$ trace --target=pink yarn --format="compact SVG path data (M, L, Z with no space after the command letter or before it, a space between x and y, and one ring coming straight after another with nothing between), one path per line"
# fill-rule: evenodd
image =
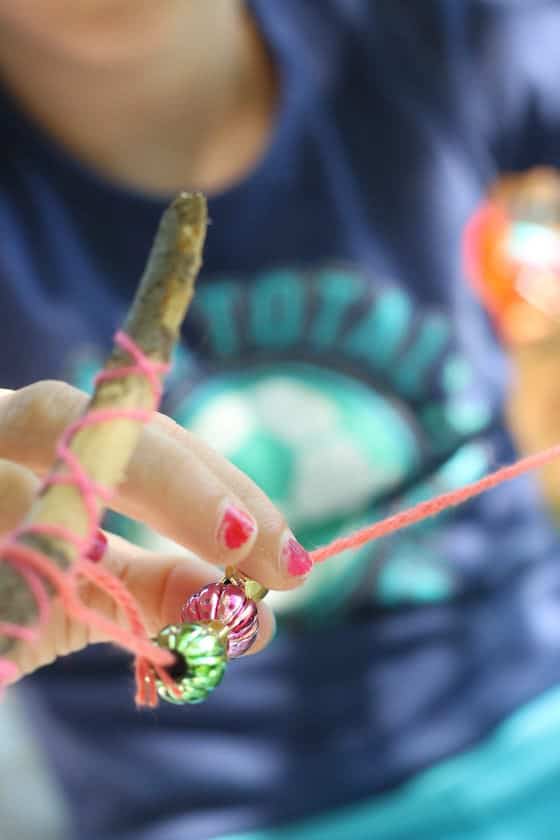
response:
M82 496L88 516L88 532L83 538L58 525L25 526L12 533L0 545L0 560L9 563L25 580L37 603L38 619L36 627L23 627L5 622L0 624L0 635L35 642L41 627L48 619L50 604L44 581L48 581L58 594L61 603L68 615L101 632L136 655L137 704L154 706L158 703L154 674L158 676L172 692L179 696L179 690L165 668L174 662L173 654L154 645L148 635L136 601L122 582L101 565L89 563L86 554L97 531L102 508L111 498L111 491L91 481L69 447L72 437L83 428L120 418L147 423L161 398L160 374L169 366L150 362L128 335L118 331L114 341L132 357L134 364L102 372L96 379L97 383L131 375L144 375L149 382L154 394L153 410L100 410L92 412L72 424L63 434L57 447L58 458L67 470L47 477L44 487L56 484L69 484L77 488ZM502 483L550 463L560 456L560 444L520 460L458 490L443 494L337 540L310 553L314 563L322 562L345 551L390 534L440 513ZM31 533L60 537L75 546L79 557L68 570L63 571L45 555L17 541L20 536ZM127 629L86 606L78 595L78 582L85 577L105 592L125 614L128 624ZM18 674L18 667L8 659L0 659L0 686L14 680Z
M349 549L355 548L410 526L439 513L446 509L462 503L473 497L502 483L544 466L560 456L560 445L556 445L548 449L520 460L512 465L503 467L480 480L464 486L458 490L442 494L359 530L351 535L337 539L328 545L311 552L314 563L322 562Z
M108 409L93 411L71 424L61 436L56 451L59 460L65 469L47 477L42 489L56 484L73 485L81 494L88 519L87 533L83 538L59 525L30 525L19 529L7 537L0 546L0 559L9 563L23 578L33 594L37 605L38 619L36 627L24 627L8 623L0 623L0 634L28 641L36 641L40 629L48 619L51 604L43 581L48 581L54 588L67 614L97 630L136 655L137 703L154 705L157 701L153 675L154 671L174 693L179 691L165 670L174 660L172 654L157 647L150 640L137 604L122 582L102 566L92 564L86 559L86 554L97 532L103 507L110 501L112 491L92 481L70 448L73 437L83 428L121 418L147 423L159 404L162 391L159 375L168 370L168 365L150 361L130 337L119 331L114 342L130 355L134 364L100 372L95 384L131 375L145 376L153 392L153 406L151 410L129 409ZM17 541L23 534L41 534L59 538L72 544L78 550L78 559L64 572L45 555ZM77 585L80 578L87 578L110 596L127 618L128 630L88 607L79 598ZM17 666L8 659L0 659L0 686L17 676Z

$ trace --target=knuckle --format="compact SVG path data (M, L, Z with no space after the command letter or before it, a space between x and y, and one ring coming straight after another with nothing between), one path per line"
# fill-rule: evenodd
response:
M71 413L78 412L83 402L81 392L64 382L55 380L45 380L33 384L19 391L21 419L33 428L38 428L58 426L62 420L66 421Z
M37 485L35 478L29 471L14 463L0 459L0 491L3 501L9 501L10 506L20 507L24 504L30 501Z
M16 464L0 459L0 532L4 532L15 526L30 509L38 482L32 473Z
M0 418L0 450L19 452L23 443L29 452L39 445L44 446L45 438L57 435L68 421L79 414L86 398L81 392L64 382L53 380L44 380L32 384L17 391L9 398Z

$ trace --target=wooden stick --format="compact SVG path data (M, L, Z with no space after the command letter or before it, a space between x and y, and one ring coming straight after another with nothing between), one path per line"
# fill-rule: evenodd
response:
M202 194L180 194L163 215L145 271L123 329L152 362L168 363L194 290L194 283L201 264L207 223L207 203ZM141 434L143 424L140 420L116 419L80 429L72 438L70 449L92 481L111 491L122 481L128 463ZM82 495L75 486L54 484L36 499L23 526L38 525L60 526L83 538L87 536L89 520ZM109 409L150 409L154 403L152 389L144 376L132 375L99 383L84 413ZM21 578L8 564L0 562L0 620L27 626L37 617L35 599ZM23 534L18 541L42 552L62 568L67 568L76 557L77 548L66 540L43 535ZM132 361L123 350L116 346L107 364L107 369L129 365ZM7 652L14 642L9 638L0 638L0 654ZM51 474L60 472L64 465L57 461ZM99 516L104 511L100 501Z

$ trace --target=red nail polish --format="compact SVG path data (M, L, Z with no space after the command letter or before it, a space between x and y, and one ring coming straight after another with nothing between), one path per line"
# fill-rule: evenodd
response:
M291 576L296 576L300 577L309 573L313 565L312 559L310 555L297 541L293 536L289 536L285 539L282 551L282 561L285 568Z
M256 530L256 526L252 518L244 512L240 510L232 505L228 505L225 510L218 528L217 539L227 548L231 550L237 549L244 545L250 538Z
M99 530L85 556L92 562L95 563L100 562L106 551L108 542L107 538L103 532Z

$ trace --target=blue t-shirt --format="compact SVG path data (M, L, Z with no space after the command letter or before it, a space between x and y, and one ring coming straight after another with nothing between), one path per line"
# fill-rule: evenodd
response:
M250 5L280 71L281 95L270 145L247 179L210 200L211 223L204 267L166 394L165 409L249 472L284 510L301 540L310 547L433 493L463 485L515 456L501 417L509 373L494 334L463 277L459 245L464 224L497 173L560 160L560 4L556 2L479 2L378 0L257 0ZM200 840L256 826L277 825L359 801L478 741L504 716L560 679L560 576L558 545L532 480L523 478L437 519L324 565L286 609L284 628L267 652L232 665L220 689L202 707L139 712L133 708L130 670L120 654L104 647L62 660L27 681L36 697L35 720L69 796L81 839ZM5 92L0 93L0 304L2 315L0 384L15 388L36 379L60 377L87 388L133 293L165 203L108 182L70 157L38 128ZM134 523L114 520L123 533L157 547L159 539Z

